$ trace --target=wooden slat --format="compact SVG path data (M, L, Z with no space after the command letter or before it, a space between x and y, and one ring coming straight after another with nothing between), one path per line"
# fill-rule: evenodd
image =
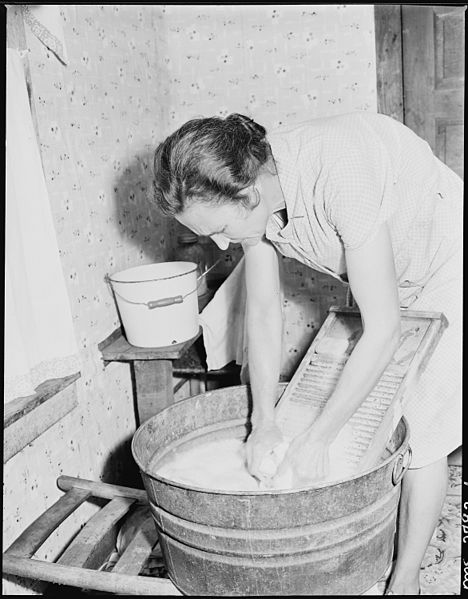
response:
M117 497L113 499L91 518L75 538L59 559L57 563L67 566L88 567L97 567L101 565L107 556L102 554L101 564L99 562L98 554L107 552L101 550L102 545L106 545L106 542L113 533L117 522L127 513L130 507L135 501L133 498Z
M441 321L442 326L447 326L448 322L445 316L442 312L400 309L400 315L402 319L412 319L417 318L425 320L428 319L437 319ZM332 306L329 308L329 312L333 312L345 314L354 314L360 317L360 313L358 309L351 307Z
M78 372L68 376L54 379L50 379L41 384L35 389L35 393L30 396L18 398L7 403L4 408L4 428L9 426L46 401L65 389L80 378L81 374Z
M111 572L132 575L138 575L149 557L153 547L156 543L158 538L155 524L152 518L147 518L142 524L114 567Z
M161 596L166 595L173 595L178 596L182 595L169 579L152 577L124 575L111 572L102 572L71 566L63 566L59 564L5 554L3 558L3 573L18 576L42 580L57 584L97 590L117 594Z
M93 481L64 475L57 478L57 484L60 489L64 491L68 491L73 488L83 489L89 491L94 497L98 497L106 499L113 499L117 497L124 497L131 498L141 503L148 503L147 495L145 491L128 487Z
M46 401L35 407L32 411L25 414L4 428L4 450L3 459L5 463L39 436L54 425L78 405L76 385L70 385L51 397Z
M12 544L6 551L7 554L29 557L33 555L37 550L60 524L78 507L92 494L89 490L81 489L71 489L54 504L49 508L26 529Z

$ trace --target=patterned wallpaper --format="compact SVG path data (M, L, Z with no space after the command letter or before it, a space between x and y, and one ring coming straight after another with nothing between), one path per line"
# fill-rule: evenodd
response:
M166 24L166 42L160 56L170 84L167 97L170 128L176 128L188 119L197 116L225 115L234 111L248 114L269 128L310 118L355 110L376 110L375 54L373 6L346 5L286 6L265 5L233 6L180 6L168 5L158 17Z
M270 129L280 124L358 109L376 111L376 97L373 5L233 6L63 5L61 11L69 61L66 68L28 32L27 37L32 84L44 168L82 364L82 376L77 385L79 406L4 466L4 546L61 495L54 482L61 473L133 485L139 477L130 458L129 443L135 427L132 388L128 364L114 363L104 368L97 346L119 323L113 300L104 280L106 274L138 264L164 260L172 249L175 225L155 214L147 198L151 177L151 155L155 144L189 118L237 111L250 115ZM345 294L338 282L284 259L287 288L285 306L288 321L286 348L290 369L304 352L330 303L340 303ZM65 530L61 529L42 553L56 553L73 526L78 528L87 509L85 505ZM225 252L218 273L228 273L240 256L238 251ZM3 592L18 594L18 588L8 581ZM39 592L21 587L21 593Z

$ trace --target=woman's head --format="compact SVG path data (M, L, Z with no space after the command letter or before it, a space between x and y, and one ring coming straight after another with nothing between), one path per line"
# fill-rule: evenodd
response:
M271 160L271 151L265 136L266 132L264 128L247 117L239 114L232 114L225 118L215 117L195 119L187 122L160 144L156 150L154 160L154 198L159 208L164 214L171 215L199 234L211 236L219 244L215 237L224 220L229 219L233 213L247 215L260 203L260 197L253 186L263 168ZM236 230L232 241L243 241Z

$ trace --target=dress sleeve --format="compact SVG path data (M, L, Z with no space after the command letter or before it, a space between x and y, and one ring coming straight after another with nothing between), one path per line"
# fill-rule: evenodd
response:
M325 210L330 223L337 233L346 249L357 249L376 234L382 223L389 219L396 207L394 188L394 176L390 158L382 142L370 139L357 139L354 143L348 142L333 162L327 173L327 183L324 189L324 198Z

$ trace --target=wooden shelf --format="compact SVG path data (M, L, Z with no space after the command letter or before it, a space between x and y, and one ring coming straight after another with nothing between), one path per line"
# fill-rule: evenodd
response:
M154 360L175 360L181 357L193 344L201 335L201 327L197 334L189 340L181 343L163 347L151 348L144 348L131 345L126 339L121 330L118 330L97 346L101 351L103 359L108 362L113 361Z

